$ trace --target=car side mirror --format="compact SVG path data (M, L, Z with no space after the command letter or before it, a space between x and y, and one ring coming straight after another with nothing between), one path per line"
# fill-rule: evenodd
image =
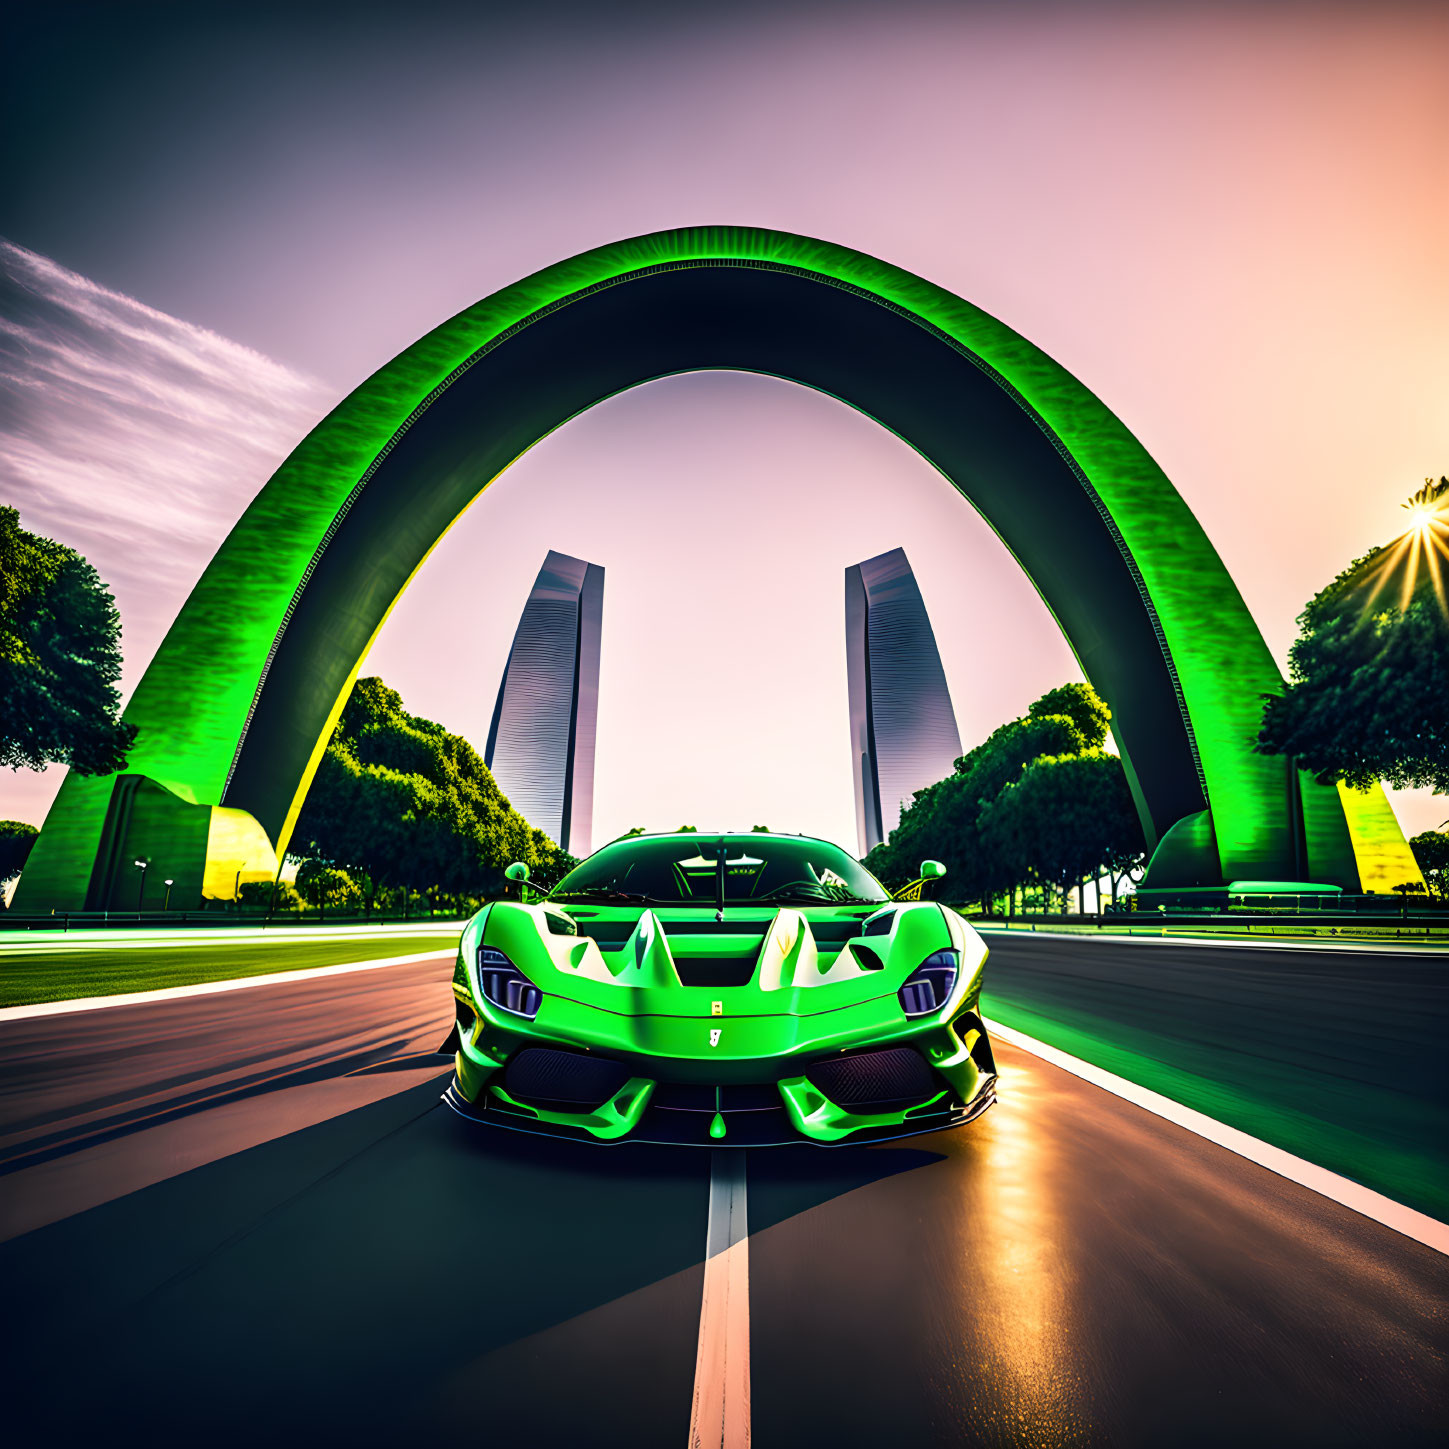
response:
M923 900L922 891L927 882L943 877L946 873L945 865L937 861L927 860L922 862L918 878L894 893L892 898L899 901L917 902Z
M541 897L543 893L533 886L530 880L530 867L524 862L513 862L505 869L505 879L518 883L518 898L521 903L528 904Z

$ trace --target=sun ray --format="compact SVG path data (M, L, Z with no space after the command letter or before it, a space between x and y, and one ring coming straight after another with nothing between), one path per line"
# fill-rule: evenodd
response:
M1449 592L1446 588L1446 576L1449 572L1449 477L1441 477L1437 482L1430 478L1401 506L1410 514L1410 527L1398 538L1384 548L1366 571L1362 582L1367 588L1362 607L1365 620L1372 619L1372 607L1391 579L1397 581L1399 598L1397 607L1401 613L1409 608L1418 591L1422 574L1427 573L1433 593L1441 609L1449 615Z

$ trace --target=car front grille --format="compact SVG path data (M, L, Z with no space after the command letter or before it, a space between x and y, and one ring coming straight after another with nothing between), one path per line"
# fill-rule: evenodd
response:
M621 1063L589 1054L531 1046L522 1050L507 1063L502 1084L511 1096L531 1104L568 1110L595 1110L615 1095L628 1079L628 1071Z
M944 1085L916 1049L904 1046L843 1056L815 1064L808 1073L810 1083L836 1105L863 1115L900 1110L935 1095Z

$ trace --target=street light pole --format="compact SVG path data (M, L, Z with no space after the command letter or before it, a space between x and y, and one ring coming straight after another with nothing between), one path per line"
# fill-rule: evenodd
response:
M141 911L144 895L144 884L146 872L150 860L137 858L133 863L140 871L138 887L137 909L138 915Z
M163 906L163 912L169 911L169 899L174 880L173 878L166 878L164 883L166 888Z

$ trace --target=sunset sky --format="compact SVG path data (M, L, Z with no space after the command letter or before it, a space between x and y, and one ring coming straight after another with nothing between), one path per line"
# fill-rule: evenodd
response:
M1111 406L1153 453L1203 522L1281 662L1304 603L1351 559L1403 529L1402 500L1449 467L1449 18L1444 6L963 4L444 6L384 5L49 6L23 25L0 120L10 140L0 214L0 502L19 506L23 526L79 547L113 588L123 615L129 689L215 546L290 447L346 392L428 328L521 275L590 246L670 226L732 222L818 235L888 259L969 298L1043 347ZM758 376L706 372L652 384L601 406L536 447L473 505L400 604L368 663L418 712L483 743L508 643L531 581L550 546L606 566L595 840L636 825L772 826L854 840L842 615L844 567L900 545L917 569L967 745L1078 670L1033 589L988 529L925 462L864 417L821 395ZM40 822L59 780L55 773L0 775L0 815ZM702 645L692 620L702 580L737 623L726 646ZM1440 824L1449 802L1419 793L1393 797L1411 832Z

